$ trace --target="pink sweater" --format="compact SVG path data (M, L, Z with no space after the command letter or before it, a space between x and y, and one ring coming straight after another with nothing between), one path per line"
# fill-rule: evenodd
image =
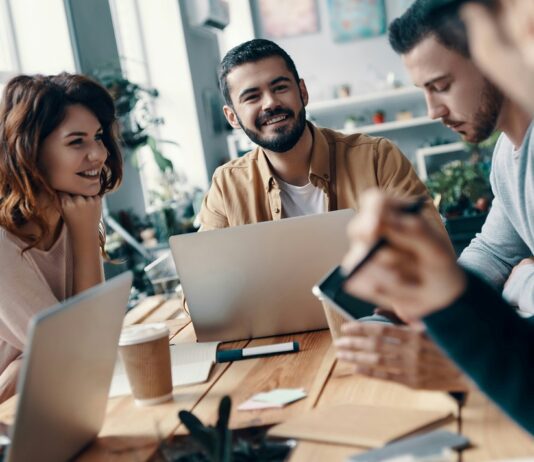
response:
M0 226L0 403L14 394L22 352L27 341L26 332L30 318L37 313L71 296L73 291L73 258L67 228L63 226L60 237L48 251L33 249L21 254L22 249L27 245Z

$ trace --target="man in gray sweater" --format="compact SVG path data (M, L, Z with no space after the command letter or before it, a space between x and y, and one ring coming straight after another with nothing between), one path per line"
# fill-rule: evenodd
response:
M534 313L534 133L531 115L489 81L471 59L464 26L455 12L447 16L447 21L431 22L425 14L430 1L416 0L403 16L395 20L390 27L390 44L401 56L413 82L424 91L430 117L441 121L452 129L461 134L464 140L474 143L484 140L496 130L503 131L494 152L491 176L491 184L495 196L490 213L481 231L462 254L459 261L466 268L476 273L493 285L513 304L529 314ZM360 374L392 380L417 388L462 390L462 384L448 363L439 358L425 335L416 329L375 324L360 324L359 333L350 335L348 354L344 359L353 362ZM385 329L395 330L401 340L393 358L387 350L387 342L382 342Z
M502 132L495 149L490 180L495 199L487 219L481 231L464 251L459 260L460 264L478 274L501 291L504 287L503 295L513 305L517 306L523 311L534 314L534 138L531 115L502 93L483 76L470 57L464 25L453 11L446 20L430 21L425 16L425 0L417 0L406 13L391 24L389 35L390 42L395 51L400 54L413 82L425 92L429 117L440 120L453 130L461 134L463 139L472 143L481 142L497 130Z

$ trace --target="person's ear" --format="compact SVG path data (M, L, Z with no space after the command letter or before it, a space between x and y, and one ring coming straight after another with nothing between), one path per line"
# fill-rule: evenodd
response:
M237 129L241 128L241 127L238 120L237 115L234 110L229 106L224 104L223 109L223 110L225 117L228 122L232 127L232 128Z
M309 99L308 91L307 90L306 85L303 79L300 79L299 84L299 89L302 101L303 101L305 107L306 106L307 106Z

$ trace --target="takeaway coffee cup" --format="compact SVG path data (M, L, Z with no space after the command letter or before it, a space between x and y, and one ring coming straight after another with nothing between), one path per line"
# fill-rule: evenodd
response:
M146 406L158 404L172 399L172 385L170 352L168 335L169 331L165 324L161 323L128 326L123 329L119 342L119 354L124 365L136 404L140 406Z

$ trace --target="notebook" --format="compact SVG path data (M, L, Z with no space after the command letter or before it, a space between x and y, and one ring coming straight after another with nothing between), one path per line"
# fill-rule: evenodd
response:
M373 448L379 447L430 425L448 420L451 415L450 411L433 411L377 406L348 404L338 406L314 409L278 425L269 430L268 435L279 437L289 437L320 442Z

